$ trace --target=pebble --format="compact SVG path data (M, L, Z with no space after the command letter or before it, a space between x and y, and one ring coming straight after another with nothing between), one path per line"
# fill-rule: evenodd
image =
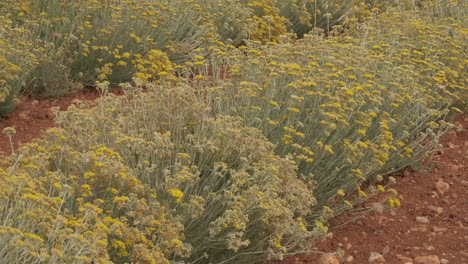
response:
M370 255L369 259L369 263L381 263L385 262L385 258L380 253L376 252L371 252Z
M435 249L435 247L431 245L426 248L426 249L430 251L436 250Z
M434 206L433 205L429 205L428 208L428 209L437 213L437 214L441 214L443 212L443 208Z
M331 255L330 254L326 255L322 255L319 260L318 263L319 264L340 264L340 263L338 259L335 255Z
M353 262L354 261L354 257L350 255L349 255L345 258L345 262Z
M447 183L439 180L435 185L435 188L438 194L440 194L442 196L449 191L450 187L451 186Z
M450 164L448 168L449 170L449 174L453 177L457 176L460 168L458 168L460 167L454 164Z
M413 260L414 259L404 256L400 255L396 255L398 259L407 263L408 262L412 262Z
M367 233L363 231L362 233L361 231L361 234L362 238L366 239L367 237Z
M441 260L440 258L440 263L443 264L448 264L449 262L449 260L442 258Z
M428 224L429 223L429 219L426 217L418 216L417 218L416 216L416 221L424 224Z
M410 230L414 232L426 232L428 230L426 226L421 226L419 227L412 227Z
M411 176L411 172L410 169L405 169L403 172L403 176L406 177L407 177Z
M443 227L441 227L433 226L432 229L433 232L444 232L448 230L447 228Z
M390 248L387 244L382 250L381 253L382 255L386 255L390 250Z
M23 120L27 120L30 119L29 112L30 111L22 111L24 112L20 112L18 116L19 118Z
M53 108L54 107L52 107L48 109L47 112L46 117L51 118L49 119L54 119L56 116L55 112L56 113Z
M415 263L430 264L440 264L440 260L439 260L438 256L434 255L430 255L426 256L418 256L414 259Z

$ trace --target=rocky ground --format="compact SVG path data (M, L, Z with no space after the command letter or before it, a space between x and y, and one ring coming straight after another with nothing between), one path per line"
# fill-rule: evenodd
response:
M332 254L325 255L315 254L302 255L285 259L281 264L300 264L309 263L313 264L368 263L414 264L418 263L433 264L468 264L468 114L457 117L455 122L462 129L450 131L441 141L442 148L424 163L424 170L418 171L407 169L395 176L399 182L392 187L398 191L402 206L392 211L374 212L345 225L341 225L349 221L352 215L342 215L332 221L331 227L334 237L318 243L314 251L332 252L341 247L346 253L344 259L339 259ZM91 100L100 96L96 91L84 90L78 93L60 98L37 100L22 96L15 111L0 119L0 131L7 127L15 127L16 133L12 139L15 149L35 138L40 137L45 129L53 127L54 107L64 111L74 99ZM12 150L7 136L0 134L0 155L9 155Z

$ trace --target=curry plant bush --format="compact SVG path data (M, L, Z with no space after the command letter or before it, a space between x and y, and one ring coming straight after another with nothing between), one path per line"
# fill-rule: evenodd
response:
M389 174L423 159L438 143L439 138L453 126L446 121L451 113L466 111L468 97L466 67L467 36L465 3L461 1L421 1L421 6L409 1L393 1L384 5L375 1L279 1L271 0L249 1L142 1L9 1L0 2L0 111L9 110L20 89L45 95L82 86L97 86L103 97L94 102L77 102L56 118L57 126L38 139L2 159L0 173L0 263L259 263L310 250L316 240L328 234L327 221L345 210L363 211L355 206L373 195L386 192L383 202L389 207L399 206L398 194L387 186L395 180ZM120 96L107 93L118 82L124 94ZM11 141L16 129L7 127L3 132Z
M342 24L343 23L356 12L355 6L359 5L359 1L351 0L336 1L324 0L289 0L285 1L278 1L277 4L280 10L280 14L290 21L289 28L300 37L310 32L314 28L321 28L328 32L332 29L333 26Z
M307 35L303 39L295 41L285 35L283 43L262 45L258 42L251 42L237 50L230 47L215 49L205 60L195 64L197 76L194 86L204 95L199 98L211 106L214 115L225 114L242 117L246 125L259 128L275 144L275 152L281 156L288 156L297 161L300 174L313 173L314 177L305 181L316 181L317 213L323 205L331 207L347 198L345 194L352 190L361 189L361 183L400 169L424 157L428 150L437 144L439 137L451 126L443 120L451 109L462 111L458 108L451 108L454 103L466 104L466 60L462 54L466 54L466 32L461 27L462 21L453 19L441 18L436 24L431 20L435 17L397 9L391 10L359 25L357 29L333 38L324 38L320 33ZM188 77L194 74L188 71L179 73ZM360 196L366 196L364 191L359 191Z
M336 1L318 1L314 4L310 1L286 4L278 0L244 1L208 0L199 1L183 0L167 1L163 0L153 1L142 0L126 1L115 0L111 1L98 0L94 1L61 1L57 0L37 1L20 1L7 0L0 2L0 16L2 16L2 27L9 27L8 31L27 31L29 34L16 34L2 33L2 39L9 40L13 43L20 42L16 54L31 52L23 46L34 47L35 51L30 59L36 65L29 70L23 69L21 79L12 90L8 105L12 105L12 97L22 91L30 96L55 96L75 90L85 86L96 86L96 82L110 82L113 87L122 82L128 82L139 69L139 61L149 56L148 51L157 50L166 53L172 62L185 61L194 49L210 44L223 42L236 46L241 45L246 38L266 42L277 41L281 35L293 29L300 34L306 33L314 26L326 26L327 30L333 25L344 20L348 11L342 11L350 5ZM9 81L10 72L7 76L0 76L2 81ZM8 61L17 67L23 68L14 61ZM286 10L294 10L294 14L287 13ZM314 22L310 22L312 9ZM8 93L2 92L2 100ZM8 51L2 47L2 54ZM300 32L296 28L301 27Z
M14 99L20 92L21 87L25 84L25 76L38 64L34 53L38 52L32 44L28 42L32 33L24 28L16 28L12 26L13 22L11 18L0 14L0 116L12 110L14 106Z
M59 85L68 86L70 82L78 82L84 85L95 85L95 81L99 81L105 79L115 84L124 81L129 81L134 71L134 61L145 55L150 49L158 49L170 52L174 59L182 57L188 52L202 43L211 29L206 20L199 5L191 1L180 0L176 1L64 1L51 0L47 1L22 1L20 5L15 1L5 1L0 6L0 12L11 17L13 21L12 26L26 28L34 33L29 41L44 49L43 57L35 73L29 77L31 84L26 88L47 94L60 90ZM51 84L52 80L56 80L56 84Z
M73 107L58 117L59 128L49 130L45 138L23 148L14 168L4 176L4 181L13 181L17 177L16 185L4 190L1 220L5 230L18 230L18 236L9 232L1 233L0 240L4 248L15 247L19 240L34 243L34 252L21 248L1 254L3 264L18 259L37 264L43 259L58 263L88 263L92 258L106 263L207 263L253 263L268 259L277 259L286 254L308 250L315 239L324 235L326 231L322 224L308 230L304 218L315 203L311 188L296 173L295 162L273 154L273 145L255 128L243 126L240 118L225 116L212 116L207 106L199 102L193 89L168 82L165 86L152 87L149 83L144 93L135 87L127 87L127 94L121 97L108 96L99 100L95 108L85 104Z

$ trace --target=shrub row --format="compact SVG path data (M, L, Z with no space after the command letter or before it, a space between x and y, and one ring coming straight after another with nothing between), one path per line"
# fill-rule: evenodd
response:
M438 1L422 11L401 5L396 10L391 7L360 24L349 25L349 31L340 33L315 29L299 41L288 34L279 36L277 42L247 41L240 48L217 41L193 50L190 61L179 65L171 61L171 53L149 48L145 55L135 59L136 69L132 84L122 84L124 96L108 94L95 102L79 102L57 117L57 128L49 130L43 138L21 148L18 153L4 159L0 173L0 263L258 263L309 250L317 239L328 234L327 221L345 210L357 209L354 205L380 192L387 192L386 207L398 206L397 193L382 182L383 176L421 159L436 145L440 136L453 126L445 121L451 112L466 110L466 31L461 27L466 15L448 2ZM97 83L105 95L111 81L106 76ZM7 74L19 74L15 67L7 68ZM5 133L11 136L14 130L6 128ZM13 51L17 46L3 45ZM108 75L109 69L98 73Z
M21 92L36 96L56 96L86 86L96 86L96 82L108 81L113 85L130 81L132 76L140 71L139 61L147 59L158 60L147 53L151 50L159 50L167 54L172 63L187 59L187 55L196 48L220 41L237 46L245 39L252 39L262 41L277 41L280 35L292 30L299 35L306 33L314 26L320 26L330 30L333 25L343 22L351 15L353 1L286 1L266 0L256 1L212 0L194 1L186 0L164 1L148 1L144 0L128 1L115 0L111 1L61 1L57 0L39 1L21 1L6 0L0 3L0 20L2 29L2 42L8 42L8 46L0 43L0 56L2 62L13 65L15 69L6 68L0 77L1 98L0 103L4 113L11 109L14 97ZM168 67L167 63L161 60L162 67ZM21 77L15 72L21 68ZM17 55L11 56L12 48Z
M391 9L345 33L325 39L319 29L316 34L305 35L302 40L295 40L285 34L281 43L270 43L266 45L252 41L237 49L227 46L219 46L203 58L206 51L201 50L192 68L179 68L178 74L185 77L187 82L192 82L192 76L196 76L193 86L200 92L200 100L210 105L214 114L241 116L246 125L259 128L275 146L275 153L281 156L289 156L297 162L300 174L314 173L313 177L307 180L317 182L315 195L318 200L317 216L324 205L334 208L350 195L342 195L351 190L360 189L361 183L403 168L423 158L429 149L437 145L439 137L452 126L444 121L451 110L460 112L466 108L468 95L466 69L466 33L462 27L464 16L439 17L432 15L437 9L427 11L430 15Z

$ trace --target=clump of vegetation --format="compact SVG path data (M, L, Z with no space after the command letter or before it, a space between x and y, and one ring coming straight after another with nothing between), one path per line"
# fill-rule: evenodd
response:
M451 113L466 111L468 95L466 72L466 9L459 8L463 1L401 1L383 4L372 1L274 1L208 1L21 1L6 0L0 6L0 115L11 109L15 98L21 91L46 96L85 86L96 86L103 96L95 102L78 102L57 117L57 127L48 131L43 138L21 148L3 160L0 173L0 263L258 263L310 250L315 240L328 234L327 221L343 211L356 209L355 205L378 193L386 193L385 204L389 207L399 206L397 194L385 184L384 176L421 160L437 145L440 137L453 126L445 121ZM119 82L123 90L122 97L107 93ZM2 131L12 141L15 129L7 128Z
M64 256L88 259L100 257L119 263L131 262L154 263L142 261L156 254L163 261L178 261L222 263L256 262L268 259L278 259L287 254L308 250L316 238L325 235L319 227L308 229L303 219L315 202L311 190L296 174L295 162L272 154L273 144L267 141L258 129L243 126L240 119L232 117L211 117L206 106L198 102L194 90L187 86L175 87L147 85L146 92L139 91L134 87L127 87L127 95L120 97L110 95L101 99L96 107L91 108L86 104L72 108L60 115L58 121L61 129L50 129L45 138L23 148L21 156L10 174L5 174L5 180L20 174L26 182L41 186L24 192L31 192L48 201L59 201L40 208L35 205L25 206L4 200L2 222L11 219L11 210L18 210L18 215L29 214L32 219L28 218L20 223L10 221L7 228L14 228L39 236L36 248L38 260L42 251L51 255L53 250L59 250ZM77 239L68 243L82 243L80 247L70 245L71 251L65 251L62 241L34 229L39 224L46 230L61 228L60 232L77 235ZM50 209L48 219L37 218L38 210L44 211ZM19 196L13 199L19 202L25 186L19 191L4 191ZM5 255L4 262L17 257L19 253L15 251ZM8 232L1 240L8 247L12 235ZM69 224L57 225L58 217Z
M344 202L351 207L352 191L357 189L362 198L367 195L361 188L361 184L405 167L423 158L427 151L436 145L440 136L452 126L443 120L451 110L462 111L457 108L451 108L455 103L466 102L466 77L464 56L466 47L466 35L460 27L461 21L451 20L452 26L447 28L447 19L442 19L434 24L432 16L390 8L387 12L368 19L365 23L357 24L357 28L335 37L324 37L320 34L305 35L302 40L292 41L286 36L282 43L262 45L258 42L251 42L239 49L230 48L216 49L200 63L195 63L194 71L179 72L183 76L191 76L196 72L206 78L199 78L193 85L205 95L199 98L211 106L214 114L225 114L242 117L246 125L260 128L270 141L276 144L275 151L279 156L288 156L297 161L300 174L314 173L314 177L308 180L317 182L315 193L318 203L315 211L319 216L323 206L341 211ZM376 185L374 189L384 190Z
M11 94L3 107L5 113L13 107L13 97L21 92L38 97L56 96L87 86L96 87L98 83L109 82L112 88L123 82L129 82L134 75L139 72L139 61L150 56L149 52L157 50L167 55L171 62L159 61L166 67L170 67L171 63L185 61L193 50L211 44L240 46L246 38L266 42L277 42L282 34L299 25L295 14L288 16L282 13L291 8L276 0L248 1L233 1L207 0L195 2L187 0L165 1L148 1L144 0L130 1L23 1L19 5L16 1L8 0L0 3L0 16L2 16L2 26L8 28L2 37L13 40L10 47L0 47L2 55L8 53L14 48L16 54L25 53L21 56L9 57L7 62L21 69L21 77L13 77L18 71L4 65L9 70L0 76L1 82L9 82L2 93L3 97ZM319 6L314 4L314 20L327 20L327 31L331 26L344 20L346 16L341 14L346 6L332 1L320 2ZM314 26L322 26L323 22L312 24L308 20L306 28L300 30L300 35L306 33ZM330 14L340 13L339 18L330 20ZM26 69L24 61L28 61ZM13 83L10 79L18 80ZM7 98L0 98L3 102Z
M12 110L14 106L14 98L19 95L21 88L25 83L25 78L31 70L38 64L34 53L38 52L32 44L27 41L33 33L21 27L17 28L13 26L13 22L11 18L0 13L0 117Z

